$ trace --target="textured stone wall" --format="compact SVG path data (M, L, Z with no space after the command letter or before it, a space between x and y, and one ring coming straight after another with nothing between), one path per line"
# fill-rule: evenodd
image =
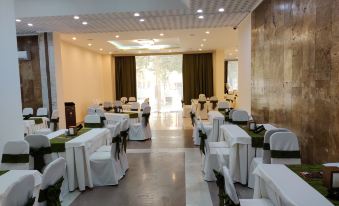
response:
M264 0L255 10L252 14L252 113L257 121L264 122L270 122L278 126L289 128L297 134L301 145L303 161L318 163L330 161L339 161L339 0Z
M18 50L21 51L29 51L31 56L31 60L19 60L20 73L21 93L22 100L22 104L23 108L28 107L32 107L36 113L36 109L43 105L42 100L41 77L40 68L39 47L38 40L38 36L17 36Z

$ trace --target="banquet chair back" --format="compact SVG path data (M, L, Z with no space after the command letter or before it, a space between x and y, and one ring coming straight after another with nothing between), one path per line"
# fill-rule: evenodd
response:
M117 100L117 101L114 102L114 107L122 107L122 101Z
M202 96L202 97L198 99L198 101L197 112L196 112L198 116L202 119L208 119L208 113L206 101L206 97Z
M199 99L205 99L206 101L206 98L205 94L199 94Z
M150 139L152 137L151 130L149 122L150 115L151 111L151 107L150 106L146 106L143 111L142 116L142 118L141 122L144 129L145 137L146 139Z
M60 203L60 199L59 199L61 191L61 189L63 181L63 177L65 173L66 169L66 162L64 158L60 157L59 158L55 160L48 165L44 171L42 175L41 185L38 198L38 206L53 205L61 205L59 204L54 204L56 203ZM47 201L51 201L52 202L47 202ZM47 196L48 194L48 198L47 200Z
M224 178L225 192L226 194L230 199L233 203L234 204L239 205L239 200L235 187L228 168L224 166L222 170L222 171Z
M150 104L149 103L149 98L145 98L144 103Z
M58 110L53 110L51 117L50 123L50 127L51 131L56 131L58 127L59 119L59 115Z
M49 140L47 136L41 135L29 135L25 137L25 140L29 143L30 151L30 162L29 160L30 169L34 169L39 171L42 172L45 166L52 162L52 157L51 153L52 153L51 149L51 145Z
M285 128L275 128L277 129L272 129L265 132L264 138L263 155L262 159L264 164L271 164L271 160L270 143L270 139L273 134L277 132L289 132L289 130Z
M240 110L236 110L231 113L230 114L230 118L231 118L233 122L248 122L249 120L249 116L247 112L248 111Z
M141 105L137 102L132 102L131 105L131 111L138 111L140 106Z
M18 206L33 205L35 199L33 198L34 186L34 176L32 175L26 175L19 179L12 185L10 187L4 194L4 198L1 205L4 206Z
M101 119L100 115L96 114L92 115L86 115L85 118L84 123L85 121L85 127L92 128L102 128L104 126L101 120Z
M208 110L211 111L218 109L217 108L218 102L218 98L215 96L213 96L209 98L210 102Z
M24 108L23 111L22 115L23 113L23 116L33 115L33 108Z
M148 105L150 104L145 102L141 104L141 111L143 111L146 106L150 106Z
M227 101L223 100L221 101L219 101L218 104L218 110L221 111L226 111L224 110L230 108L229 103Z
M103 106L104 110L109 111L113 109L113 103L109 101L105 101L103 104Z
M36 116L41 117L48 117L48 112L47 108L38 108Z
M225 118L223 117L214 117L212 123L212 137L210 141L213 142L218 142L220 138L219 135L220 126L224 124Z
M271 161L271 164L279 164L296 165L301 164L299 143L297 137L294 133L290 132L275 132L270 138Z
M96 108L94 107L89 107L88 110L87 114L90 115L92 115L96 114Z
M29 145L27 141L23 140L18 140L14 141L9 141L5 143L3 150L1 162L0 166L0 170L28 170L29 168Z
M127 101L132 102L136 102L136 97L129 97L129 100Z
M121 97L120 100L124 105L127 101L128 100L127 97Z

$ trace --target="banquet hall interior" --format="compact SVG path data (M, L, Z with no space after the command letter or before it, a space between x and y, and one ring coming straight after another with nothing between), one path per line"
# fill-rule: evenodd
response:
M95 0L0 0L0 206L154 206L339 206L339 0Z

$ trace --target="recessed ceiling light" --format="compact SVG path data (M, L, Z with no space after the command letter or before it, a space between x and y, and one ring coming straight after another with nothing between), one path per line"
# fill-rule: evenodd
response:
M121 36L117 35L116 34L115 38L119 38Z
M141 53L141 51L138 51L138 53Z
M232 56L232 53L229 53L229 56Z
M200 19L204 19L204 17L205 16L201 15L197 17Z
M73 18L76 20L80 19L80 17L75 15Z
M134 13L135 18L136 17L139 17L141 15L138 13Z
M112 54L112 52L109 52L109 54Z
M224 8L219 8L218 11L220 12L224 12L225 11Z
M172 50L169 50L169 52L172 52Z
M143 22L145 21L145 19L141 19L138 21Z
M205 45L203 44L199 45L202 47Z
M202 39L202 41L206 42L208 40L206 39Z
M16 22L21 22L21 20L20 19L16 19Z
M204 33L209 34L210 34L210 31L207 31Z
M238 52L238 49L235 49L235 52Z
M101 48L98 50L103 51L103 49Z
M31 23L26 24L31 27L34 25Z
M198 9L197 12L198 13L203 13L203 10L202 9Z
M201 47L200 49L199 47L199 51L202 51Z
M72 40L76 40L77 38L76 37L72 37Z
M90 43L88 43L88 46L91 47L93 45Z
M164 33L161 33L158 35L163 36L164 36Z
M89 23L85 21L82 22L83 25L87 25Z

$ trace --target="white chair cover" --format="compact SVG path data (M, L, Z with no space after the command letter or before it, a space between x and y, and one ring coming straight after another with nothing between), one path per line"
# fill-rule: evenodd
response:
M298 151L300 152L299 144L297 136L294 133L290 132L276 132L271 136L270 141L270 146L271 152L274 151ZM301 164L301 160L299 156L299 158L277 158L271 157L271 163L274 164L286 164L288 165Z
M230 115L230 116L232 119L232 121L239 122L249 121L249 116L247 112L243 110L237 110L233 111Z
M219 101L218 104L218 109L223 109L224 110L230 108L230 107L229 103L223 100L221 101Z
M199 99L205 99L206 101L206 98L205 94L199 94Z
M101 117L105 117L104 113L106 112L101 108L97 108L95 111L97 112L95 113Z
M219 170L223 167L221 166L227 166L227 168L229 164L229 160L230 148L222 147L211 147L210 142L206 142L206 148L204 161L203 166L204 164L203 171L203 176L204 180L209 181L215 181L216 179L215 174L214 176L213 170L221 171ZM219 158L223 159L223 161L219 160L218 159L218 155L222 157L219 157Z
M238 197L237 192L236 194L236 189L235 189L233 181L230 175L229 170L227 167L223 167L223 173L225 184L225 191L226 193L233 202L234 204L238 204L240 203Z
M117 107L122 107L122 101L121 101L118 100L114 102L114 106ZM127 102L127 97L126 100Z
M91 177L92 175L93 185L96 186L117 185L119 180L123 177L123 174L120 162L115 156L116 147L116 143L112 143L111 148L111 150L107 152L103 152L99 151L93 153L90 157Z
M141 122L142 123L135 123L130 125L129 135L129 139L132 140L141 140L150 139L152 136L149 121L147 125L146 124L146 117L143 116ZM142 114L145 115L150 114L151 108L150 106L146 106L144 109Z
M136 97L129 97L129 100L127 101L132 102L136 102Z
M29 147L31 148L35 148L35 149L44 147L45 148L51 147L50 141L49 140L47 136L41 135L29 135L25 137L25 140L29 143ZM44 157L45 165L45 169L47 165L53 161L52 156L51 154L45 154ZM30 156L29 161L29 167L30 169L34 169L34 160L32 156Z
M92 107L89 107L88 110L87 114L89 115L93 115L96 114L96 108Z
M106 101L103 103L103 107L106 108L113 108L113 103L109 101Z
M206 97L201 97L200 99L199 97L198 104L196 114L196 115L202 119L208 119L208 105L206 99Z
M46 116L47 117L48 116L48 112L47 108L38 108L36 116Z
M9 141L5 143L3 150L2 156L4 156L4 154L14 155L25 154L29 155L29 145L27 141L23 140L18 140L16 141ZM0 170L28 170L29 168L29 161L26 163L3 163L3 161L0 165Z
M16 181L14 185L7 189L6 194L3 196L5 197L1 205L4 206L22 206L26 205L27 202L28 204L29 199L33 197L34 187L34 176L32 175L26 175Z
M64 158L60 157L59 158L55 160L48 165L46 167L42 175L42 179L41 183L40 190L44 190L50 186L55 184L58 180L64 176L66 171L66 162ZM45 206L46 204L45 200L44 202L38 202L37 206ZM38 199L38 196L35 198Z
M140 104L137 102L132 102L131 105L131 111L138 111L140 107Z
M150 104L145 102L141 104L141 110L143 111L146 106L150 106L148 105Z
M149 104L149 98L145 98L144 102L142 103L146 103Z
M33 115L33 108L24 108L23 111L23 116L32 115Z
M94 114L92 115L86 115L85 118L84 122L87 123L101 123L101 120L99 115L98 114Z
M128 99L126 98L128 97L121 97L120 101L124 104L126 103Z
M212 96L211 98L210 96L208 107L208 111L213 111L214 109L214 111L218 110L218 98L216 96ZM213 103L217 104L216 105L213 109Z

